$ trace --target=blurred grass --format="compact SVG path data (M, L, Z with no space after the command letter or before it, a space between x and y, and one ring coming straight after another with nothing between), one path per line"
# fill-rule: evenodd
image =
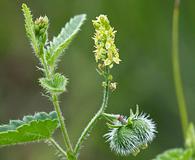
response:
M82 150L81 159L111 159L124 160L137 159L142 160L151 159L157 154L168 148L174 147L182 145L182 135L177 106L172 75L171 60L171 25L173 1L169 0L158 1L154 0L125 0L121 1L99 0L62 0L54 1L50 0L34 1L25 1L32 10L35 16L46 15L50 18L50 37L57 34L61 28L69 18L76 14L87 13L88 19L81 31L67 51L58 69L69 77L70 81L68 88L68 92L61 97L63 108L71 138L75 142L83 128L98 108L101 102L102 91L100 79L96 73L93 52L93 42L92 37L94 30L90 21L100 14L107 14L112 24L118 32L116 36L117 46L120 50L122 62L114 71L114 76L119 84L118 90L111 95L108 111L114 113L129 114L129 107L135 108L136 103L140 105L141 109L150 114L157 123L158 133L157 137L147 150L143 151L135 158L131 156L125 158L117 156L111 152L108 146L102 136L107 130L103 122L97 124L92 133L90 138L85 142L85 146ZM23 23L23 18L21 10L21 1L1 0L0 3L0 71L0 123L4 123L11 119L19 118L26 114L33 113L36 111L47 111L52 110L52 106L48 100L40 95L41 89L38 85L37 79L40 75L36 68L37 60L33 54L26 38ZM195 120L194 113L195 115L195 74L194 70L195 62L194 46L195 38L195 1L191 0L182 1L181 8L180 33L180 53L182 76L188 108L191 120ZM16 160L46 160L55 159L51 149L44 145L33 144L23 146L4 148L0 149L0 159L7 160L13 159Z

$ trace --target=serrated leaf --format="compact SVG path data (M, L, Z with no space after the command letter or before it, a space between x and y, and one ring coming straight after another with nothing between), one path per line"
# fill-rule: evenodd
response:
M172 149L168 150L163 153L159 155L154 159L152 160L192 160L192 150L190 149L185 149L187 150L181 149Z
M50 93L59 94L63 93L66 89L66 84L67 86L68 79L62 75L58 73L57 73L53 76L54 77L50 79L46 78L40 78L39 81L41 85L46 91Z
M47 52L50 53L51 53L51 55L48 61L49 61L50 65L53 65L58 62L57 61L59 57L62 53L68 46L78 32L79 32L80 28L85 20L86 20L86 15L84 14L80 14L82 15L78 15L70 19L71 20L67 23L66 24L64 28L62 28L62 29L58 36L53 38L53 39L50 43L50 44L47 48Z
M26 4L24 2L22 5L22 10L24 15L25 21L25 25L26 33L31 42L32 46L35 51L35 53L38 53L38 50L37 43L34 31L34 27L33 18L30 10Z
M6 125L0 125L0 146L6 146L10 145L21 144L31 142L35 142L43 140L45 140L51 137L53 133L57 128L59 125L57 116L56 112L51 112L48 114L44 112L41 112L37 113L33 116L29 115L22 118L24 119L20 120L10 120L10 123Z

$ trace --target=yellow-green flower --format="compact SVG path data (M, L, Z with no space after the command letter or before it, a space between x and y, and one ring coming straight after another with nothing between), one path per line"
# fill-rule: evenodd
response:
M96 32L95 32L94 36L95 48L94 52L95 54L95 58L96 62L104 66L104 67L107 66L110 68L112 68L114 64L119 64L121 60L120 61L118 50L114 42L115 42L115 35L116 31L110 26L110 23L106 15L100 15L100 16L96 18L97 19L92 21Z

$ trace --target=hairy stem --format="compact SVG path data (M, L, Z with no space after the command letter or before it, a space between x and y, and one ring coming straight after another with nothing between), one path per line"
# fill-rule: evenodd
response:
M70 140L66 127L62 113L60 107L58 99L58 96L54 94L52 95L51 96L53 105L57 114L59 121L62 134L64 142L66 148L68 153L72 155L73 155L73 150ZM47 66L44 56L41 56L42 63L46 73L45 74L47 78L50 78L50 74L49 69Z
M60 108L58 99L57 95L52 95L52 100L55 110L56 111L58 116L61 129L61 130L63 137L64 141L67 151L72 152L73 152L72 146L70 142L70 141L66 127L62 113Z
M183 89L181 77L180 72L179 55L179 10L180 0L175 0L175 4L173 14L172 39L172 55L173 73L176 93L178 104L180 115L180 116L182 127L184 138L185 140L186 130L188 126L188 117L186 103Z
M46 61L44 56L44 52L42 48L40 51L40 60L45 70L45 76L48 78L50 78L50 74Z
M80 137L79 138L74 150L75 155L78 155L79 152L82 144L85 139L90 131L93 127L98 119L101 117L104 112L106 108L108 103L109 93L109 82L106 78L106 85L104 89L103 100L101 107L99 110L91 120L85 128L82 133Z
M67 157L67 154L59 145L53 138L50 138L49 141L56 149L66 157Z

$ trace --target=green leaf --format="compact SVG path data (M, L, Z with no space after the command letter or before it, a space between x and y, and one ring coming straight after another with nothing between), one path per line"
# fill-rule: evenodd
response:
M32 15L30 10L26 4L24 2L22 5L22 10L24 15L25 21L25 25L26 33L31 42L32 46L35 51L36 55L38 52L38 47L34 30L34 24Z
M193 154L191 149L185 149L187 150L181 149L171 149L169 150L168 150L163 153L159 155L154 159L152 160L192 160L192 154Z
M62 75L58 73L56 73L51 79L47 78L40 78L39 81L42 87L48 92L54 94L60 94L64 92L65 90L66 92L66 86L68 82L68 79Z
M185 143L186 147L191 148L193 148L195 152L195 131L193 123L190 123L187 130L186 134L186 138Z
M64 28L62 28L62 29L58 36L53 38L53 39L50 43L50 44L47 48L47 52L51 54L49 58L49 64L52 66L56 64L58 60L58 59L62 53L68 46L78 32L79 32L80 28L85 20L86 20L86 15L84 14L80 14L82 15L78 15L70 19L71 20L67 23L66 24Z
M49 138L50 138L55 130L59 125L57 116L56 112L53 111L48 114L44 112L37 113L33 116L30 115L23 117L23 120L10 120L9 124L4 125L0 125L0 146L6 146L10 145L21 144L31 142L35 142L48 139Z

